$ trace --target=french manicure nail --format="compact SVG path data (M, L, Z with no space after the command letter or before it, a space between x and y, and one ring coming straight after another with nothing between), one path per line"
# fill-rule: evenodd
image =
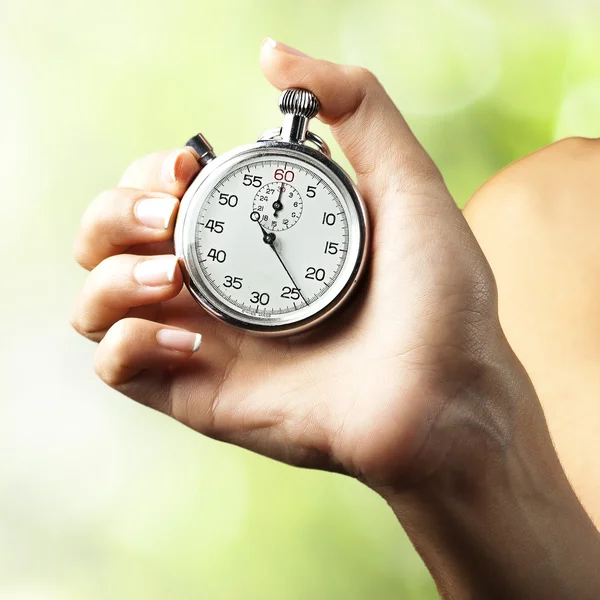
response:
M167 349L182 352L190 352L194 353L198 351L201 343L202 337L199 333L194 333L182 330L166 329L162 329L157 332L157 341L159 345Z
M196 161L190 153L184 149L177 149L167 156L162 166L162 170L161 174L163 179L166 183L171 184L178 182L188 183L194 174L198 171L199 167Z
M263 41L262 45L297 56L307 57L308 55L286 44L277 41L267 36Z
M162 176L164 180L168 183L175 183L177 180L177 163L180 159L181 154L181 150L177 150L169 154L164 161L162 168Z
M178 269L178 258L174 256L172 257L164 257L148 259L138 263L134 268L133 273L134 277L139 284L146 286L163 286L174 282L176 270Z
M167 230L170 225L176 209L178 202L176 198L167 198L152 197L145 198L137 202L134 210L136 218L145 226L154 229L162 229Z

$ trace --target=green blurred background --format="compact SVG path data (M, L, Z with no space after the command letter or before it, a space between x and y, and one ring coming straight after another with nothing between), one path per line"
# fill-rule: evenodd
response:
M158 148L175 147L201 129L219 151L254 140L263 130L279 124L276 93L263 79L256 62L260 42L266 34L316 56L367 66L376 72L442 170L459 206L494 172L532 150L568 135L600 136L600 2L596 0L372 0L236 1L167 0L0 0L0 176L2 180L2 328L0 334L0 596L1 600L330 599L427 599L437 597L429 575L384 503L357 483L339 476L295 470L202 437L117 395L94 378L91 365L94 346L75 335L68 326L70 304L85 275L71 260L69 247L82 212L95 193L115 185L123 169L135 157Z

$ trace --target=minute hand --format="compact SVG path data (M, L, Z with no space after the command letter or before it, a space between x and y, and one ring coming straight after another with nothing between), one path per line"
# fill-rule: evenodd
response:
M301 297L304 301L308 307L308 302L302 293L299 287L296 283L290 272L283 261L281 257L277 251L274 244L276 238L275 234L266 231L262 225L257 221L263 232L263 238L266 243L270 246L292 282L294 286L298 291Z

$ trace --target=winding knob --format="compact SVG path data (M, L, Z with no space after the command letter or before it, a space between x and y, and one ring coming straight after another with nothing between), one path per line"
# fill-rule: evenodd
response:
M279 101L279 107L281 112L285 115L291 114L303 117L307 119L311 119L319 113L320 105L318 99L313 93L305 89L297 88L291 88L284 91L281 95Z

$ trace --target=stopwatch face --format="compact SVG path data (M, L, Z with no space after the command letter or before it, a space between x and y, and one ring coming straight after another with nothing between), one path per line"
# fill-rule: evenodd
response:
M361 200L347 177L335 164L309 149L290 149L281 144L258 144L230 153L207 167L188 191L182 203L176 238L178 253L184 258L190 291L210 312L236 326L260 332L280 332L302 329L329 314L346 296L359 276L364 259L366 240L366 219Z

